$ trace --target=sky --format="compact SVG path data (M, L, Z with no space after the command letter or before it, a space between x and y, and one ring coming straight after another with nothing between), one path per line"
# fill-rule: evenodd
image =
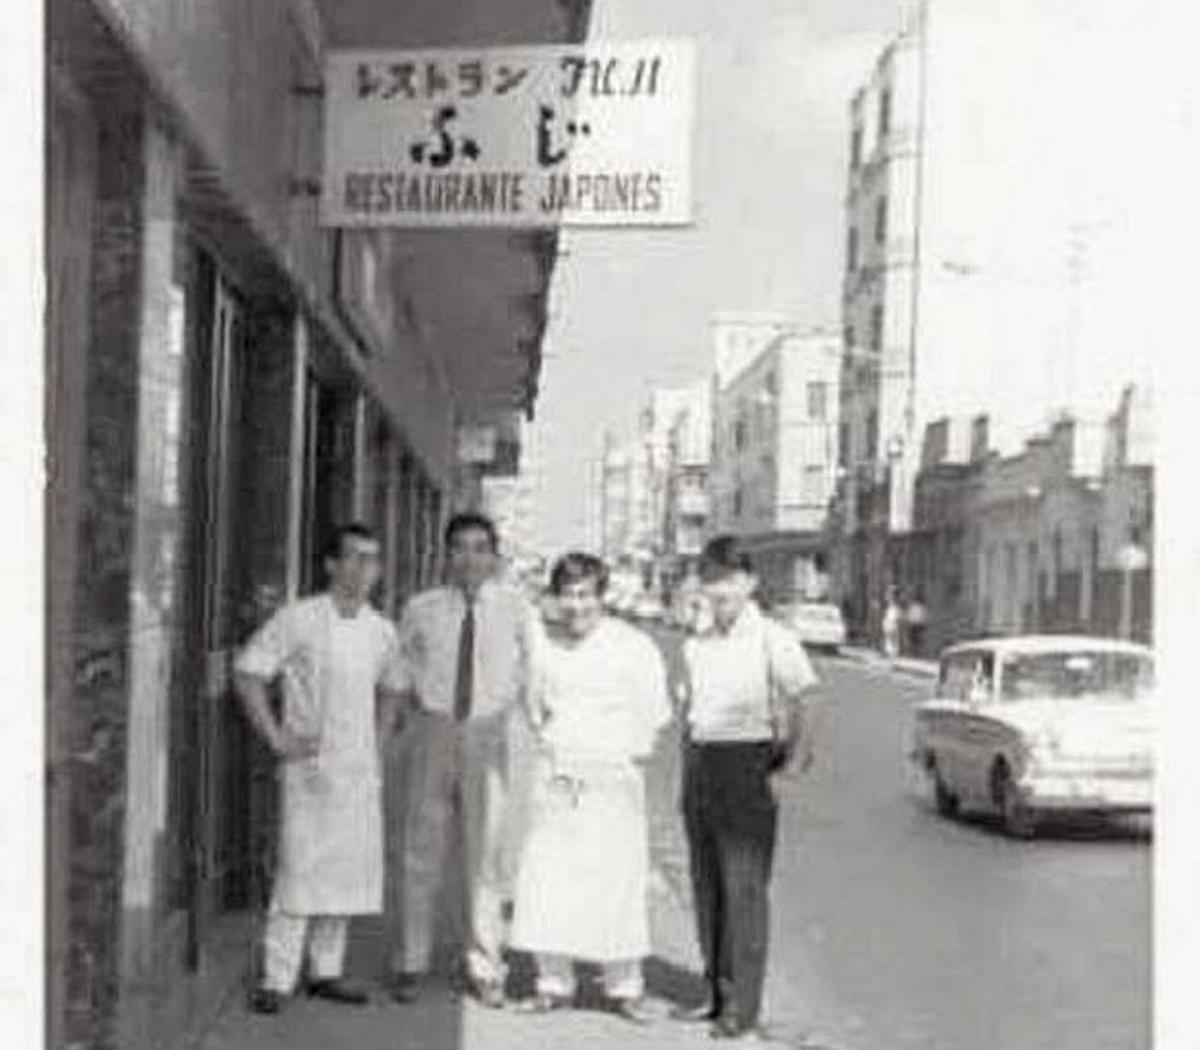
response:
M553 282L537 420L543 431L542 541L551 551L585 542L586 462L599 453L606 427L626 428L651 388L683 384L705 375L711 360L710 317L721 310L785 310L802 324L838 328L849 99L899 25L901 7L896 0L711 0L596 0L591 30L594 38L631 39L648 36L685 36L696 40L698 69L693 160L694 225L680 229L566 230Z

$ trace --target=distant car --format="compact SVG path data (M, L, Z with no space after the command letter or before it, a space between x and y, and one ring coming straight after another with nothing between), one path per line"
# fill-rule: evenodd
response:
M915 707L911 755L927 776L939 813L948 817L970 807L1000 814L1007 833L1020 839L1034 836L1040 817L1053 813L1151 813L1153 792L1154 658L1150 648L1130 642L1078 636L1020 636L957 644L942 652L935 696Z
M835 652L847 642L847 630L841 610L833 603L800 601L784 603L775 611L778 619L793 630L801 642L807 646Z

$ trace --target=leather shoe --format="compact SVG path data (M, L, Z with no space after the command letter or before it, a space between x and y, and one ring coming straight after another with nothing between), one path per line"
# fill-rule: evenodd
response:
M355 1005L363 1005L369 1001L369 996L366 990L342 978L311 980L307 987L307 993L310 998L318 998L342 1004Z
M473 994L482 1004L490 1009L502 1009L505 1005L505 999L503 987L499 981L483 981L475 980L471 982Z
M623 998L611 1000L612 1012L633 1024L645 1026L653 1023L657 1018L649 1008L644 1000L640 998Z
M390 992L392 997L397 1003L410 1004L415 1002L419 999L421 978L418 973L404 972L393 975L390 985Z
M284 997L282 993L272 989L257 987L248 995L248 1007L252 1012L267 1015L272 1015L280 1013L284 1005Z
M691 1007L678 1005L673 1008L670 1015L673 1020L691 1023L703 1023L715 1021L721 1013L718 1006L712 999L708 999L698 1007Z
M567 1008L570 1004L570 1000L566 997L542 993L538 993L528 999L523 1000L516 1004L515 1012L523 1014L543 1014Z

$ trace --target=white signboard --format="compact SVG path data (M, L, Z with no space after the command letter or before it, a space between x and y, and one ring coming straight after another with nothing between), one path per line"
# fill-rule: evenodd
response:
M325 81L325 153L321 224L342 227L412 227L491 226L501 227L682 225L691 221L691 144L694 86L694 48L689 40L652 40L635 42L418 51L333 51L327 58Z

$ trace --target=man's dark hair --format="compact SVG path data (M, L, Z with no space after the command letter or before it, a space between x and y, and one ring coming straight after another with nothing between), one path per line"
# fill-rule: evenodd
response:
M702 581L709 582L725 578L740 572L749 574L753 572L752 561L736 536L725 534L713 538L705 546L700 556L699 574Z
M475 512L463 512L453 516L446 525L444 532L444 540L447 550L451 547L455 538L461 533L476 529L482 531L487 535L490 547L493 554L499 551L499 536L495 525L491 519L485 515Z
M607 588L609 577L608 568L600 558L584 552L572 551L558 559L552 569L550 580L550 592L555 595L560 595L567 586L589 579L596 580L596 594L602 596Z
M347 537L351 537L378 542L378 536L371 528L360 522L353 522L335 528L331 534L324 548L323 558L335 560L341 558L344 552L344 542Z

